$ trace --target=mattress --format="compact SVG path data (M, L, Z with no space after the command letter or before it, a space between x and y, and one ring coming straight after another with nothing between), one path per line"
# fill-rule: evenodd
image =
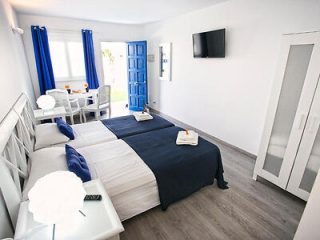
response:
M93 179L100 178L107 192L110 197L119 216L122 221L127 219L156 206L160 204L158 189L156 180L154 174L138 155L134 152L135 151L122 140L111 141L91 146L80 148L77 151L84 156L87 162Z
M107 142L112 141L117 139L116 135L114 134L99 121L95 121L91 122L80 124L71 125L74 132L75 138L75 139L67 142L67 144L71 145L72 147L77 148L88 146L104 142ZM64 143L55 145L56 146L63 146L66 144Z
M177 127L170 127L128 137L122 139L138 154L155 175L157 182L162 210L166 210L169 205L189 196L203 187L210 185L216 180L219 188L224 189L228 189L227 183L224 179L223 172L223 165L219 148L215 145L199 137L197 146L183 145L176 145L176 140L178 132L184 129Z
M96 144L104 142L108 142L125 137L147 132L155 130L174 126L172 123L159 116L153 114L153 119L148 121L138 122L135 119L133 115L124 116L115 118L105 119L101 121L96 121L80 124L72 125L73 130L75 135L75 140L70 141L67 143L75 148L79 148ZM65 142L61 144L57 144L52 146L64 146Z
M150 209L160 204L157 183L154 174L138 155L122 140L116 140L111 142L106 142L95 145L80 148L76 150L85 157L89 167L92 179L100 178L121 220L125 220ZM51 148L44 148L32 153L31 169L29 178L24 188L23 195L24 200L28 199L28 192L38 179L49 173L56 171L68 171L66 163L65 151L65 147L53 147Z
M105 119L101 121L103 124L117 136L117 138L122 139L122 138L135 135L160 129L166 128L174 126L174 124L159 116L154 114L151 114L153 118L154 119L143 121L136 121L135 117L132 115L118 117L109 119Z

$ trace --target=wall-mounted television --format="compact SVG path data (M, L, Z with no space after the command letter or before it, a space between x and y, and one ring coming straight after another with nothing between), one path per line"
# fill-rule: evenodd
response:
M194 58L224 58L225 56L225 29L221 29L217 30L205 32L193 34L193 52Z

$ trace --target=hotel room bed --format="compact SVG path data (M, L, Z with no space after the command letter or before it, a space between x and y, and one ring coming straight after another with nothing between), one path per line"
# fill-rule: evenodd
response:
M227 184L224 180L223 175L223 167L219 148L215 145L199 137L197 146L183 145L176 145L176 140L178 132L184 129L177 127L171 127L128 137L123 139L140 157L148 166L152 171L156 178L160 196L161 208L164 210L171 204L195 192L201 188L208 185L212 184L216 178L218 187L223 189L227 188Z
M152 113L153 118L152 120L137 122L134 117L131 115L120 117L102 120L103 121L96 121L80 124L71 125L75 135L75 139L55 144L50 144L50 146L64 146L66 143L70 145L75 148L79 148L96 144L103 142L112 141L121 138L155 130L164 128L174 126L172 123ZM36 147L37 150L44 147ZM44 136L46 141L48 136ZM42 146L47 147L46 144Z
M218 186L221 188L227 188L226 183L223 178L223 169L219 149L214 145L200 138L198 146L178 146L174 143L177 132L182 129L175 127L170 127L136 135L119 140L84 147L76 149L87 161L92 178L100 178L106 189L117 211L121 220L127 219L156 206L161 204L162 209L166 209L170 204L187 196L207 185L212 184L215 178L218 180ZM65 151L64 147L54 147L52 148L45 148L35 152L31 156L32 160L30 176L24 190L23 194L25 199L29 190L33 185L37 179L50 172L61 170L67 170Z
M75 140L69 140L67 143L71 146L75 148L78 148L92 145L97 144L102 142L106 142L116 140L117 138L114 134L99 121L95 121L91 122L80 124L71 125L72 128L75 136ZM63 146L66 144L64 143L59 143L61 144L57 144L57 146Z
M159 205L159 198L156 180L152 172L136 153L122 140L102 143L77 149L77 151L85 157L89 168L92 179L100 178L114 205L121 220L127 219L156 206ZM23 191L23 201L28 199L27 194L37 180L48 173L56 171L68 171L66 160L65 147L53 147L51 148L46 148L33 152L31 156L32 161L30 174Z
M78 150L87 160L91 174L93 178L101 178L105 187L109 194L122 220L127 219L160 204L158 187L155 176L152 171L132 148L122 140L108 140L97 144L94 132L98 132L103 137L114 139L115 137L113 133L108 135L101 133L108 129L100 122L94 123L87 123L85 128L79 127L84 125L73 126L76 135L81 143L74 143ZM65 147L58 146L44 147L36 151L33 151L35 136L35 131L32 118L30 115L31 108L25 95L22 93L10 111L3 120L0 125L1 138L0 144L1 162L0 160L1 180L5 187L1 188L9 214L10 219L14 224L17 219L17 214L21 201L26 200L28 192L37 180L49 173L60 170L64 171L68 170L67 165ZM42 135L44 140L52 140L53 134L48 133L46 126L42 126L45 130ZM57 128L53 123L50 131L58 132ZM84 142L95 145L85 146L80 146ZM94 125L98 123L100 126Z
M120 139L138 134L160 129L174 126L175 125L165 119L155 114L151 114L153 118L152 120L144 121L139 122L135 120L134 116L132 115L123 116L109 119L102 120L101 122Z

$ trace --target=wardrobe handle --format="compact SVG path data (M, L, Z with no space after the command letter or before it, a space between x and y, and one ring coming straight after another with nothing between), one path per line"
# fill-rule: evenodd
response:
M305 124L306 118L306 114L301 114L299 123L298 128L298 130L303 130Z

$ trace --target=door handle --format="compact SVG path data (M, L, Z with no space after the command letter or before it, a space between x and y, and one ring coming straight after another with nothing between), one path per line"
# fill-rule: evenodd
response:
M320 119L319 116L312 116L310 120L310 123L308 129L309 132L312 133L317 130L318 127L320 122L319 119Z
M303 113L304 114L301 114L299 123L298 128L298 130L303 130L305 124L306 118L307 115Z

